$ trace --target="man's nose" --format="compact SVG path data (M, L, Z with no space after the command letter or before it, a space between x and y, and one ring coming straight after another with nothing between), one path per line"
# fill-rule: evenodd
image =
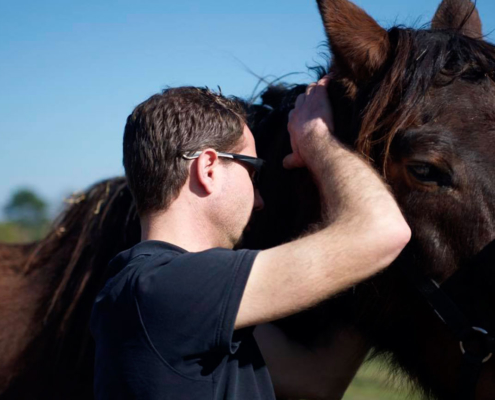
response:
M259 211L263 209L264 207L264 201L258 189L256 188L255 187L254 194L254 205L253 207L254 211Z

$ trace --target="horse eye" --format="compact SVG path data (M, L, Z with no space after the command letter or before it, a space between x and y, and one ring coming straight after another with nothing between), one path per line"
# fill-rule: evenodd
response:
M422 179L426 179L429 177L431 169L429 165L423 164L425 165L417 165L409 166L408 168L410 172L418 178Z
M406 167L408 171L414 178L422 183L430 185L447 186L452 186L452 179L451 174L447 172L440 169L430 164L423 163L419 164L411 164Z

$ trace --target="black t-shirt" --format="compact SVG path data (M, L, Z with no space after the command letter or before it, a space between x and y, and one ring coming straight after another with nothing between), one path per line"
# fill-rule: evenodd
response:
M178 247L161 241L145 241L117 255L108 266L119 271L105 286L96 299L91 318L91 331L96 341L95 394L97 400L139 399L144 400L213 400L226 399L239 400L276 399L266 366L252 334L254 327L234 331L234 325L242 295L257 251L214 249L198 253L189 253Z

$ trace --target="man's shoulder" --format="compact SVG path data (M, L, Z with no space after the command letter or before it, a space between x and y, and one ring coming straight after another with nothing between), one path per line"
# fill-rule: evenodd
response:
M153 253L135 253L128 265L135 268L137 276L137 288L148 285L144 282L159 280L168 285L167 281L171 283L208 278L219 273L224 273L229 274L240 266L245 264L250 268L257 252L250 250L236 250L221 248L213 248L198 252L178 251L172 247L165 248L161 251Z
M172 268L177 268L181 266L188 265L193 266L197 265L204 266L213 266L217 264L225 264L241 262L249 254L254 258L258 251L244 249L236 250L218 247L196 252L190 252L173 244L166 242L154 240L141 242L125 252L119 254L116 258L119 258L118 263L128 265L145 265L149 268L143 268L142 272L146 271L150 268L168 265Z
M244 288L257 252L249 250L234 250L222 248L212 248L200 252L164 253L142 257L135 261L135 265L131 265L125 278L128 290L140 305L146 305L163 304L180 308L191 299L198 297L204 300L215 292L219 298L223 296L228 297L234 283Z
M176 257L187 252L187 251L170 243L153 240L149 241L143 241L135 245L129 249L123 251L118 254L110 261L108 266L109 272L109 276L113 278L126 270L129 270L128 266L136 266L145 263L149 263L159 259L171 260ZM159 263L162 260L158 260Z
M173 293L177 286L190 285L195 281L202 281L206 279L220 279L219 274L227 276L235 273L239 269L244 270L248 275L257 252L252 250L236 250L221 248L213 248L198 252L189 252L170 243L158 241L143 241L131 248L118 254L109 264L110 276L98 297L100 301L104 297L110 297L113 301L128 297L120 295L125 292L134 297L144 294L149 295L149 290L162 292L167 288Z
M160 257L164 257L173 258L182 254L188 253L187 250L173 244L167 242L155 240L148 240L140 242L131 248L121 253L116 257L124 260L125 261L130 261L137 257L143 256L152 257L147 259L149 260L152 258Z
M120 298L121 293L132 288L139 279L141 275L152 269L158 265L166 264L175 258L187 252L183 249L165 242L155 241L143 241L128 249L117 254L109 263L106 283L96 298L96 305L106 298L114 301Z
M131 248L120 253L112 259L109 265L113 268L117 268L117 272L130 264L135 264L136 262L149 264L150 263L158 264L163 263L165 264L171 261L193 262L197 260L214 260L218 259L243 257L247 253L257 253L257 251L243 249L236 250L218 247L204 250L199 252L190 252L180 247L170 243L156 240L149 240L140 242Z

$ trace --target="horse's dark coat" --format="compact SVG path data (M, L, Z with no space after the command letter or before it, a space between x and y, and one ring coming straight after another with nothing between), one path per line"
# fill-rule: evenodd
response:
M457 270L469 267L474 256L495 237L495 159L493 155L495 140L495 48L481 38L481 24L473 4L466 0L451 0L443 2L436 15L431 29L416 30L398 27L385 31L359 9L344 0L319 2L334 58L331 70L335 77L328 91L334 108L337 137L366 156L387 179L413 231L413 240L397 263L407 263L427 276L443 282ZM458 387L460 356L459 345L415 290L409 286L395 265L385 273L359 286L354 295L339 299L349 313L354 312L355 321L378 353L393 355L393 361L429 394L444 399L453 399ZM277 160L267 172L261 185L266 207L251 231L254 241L289 240L307 227L298 217L309 223L317 222L317 215L310 212L318 209L318 199L310 184L310 178L303 172L285 172L278 164L289 151L288 136L284 129L289 111L301 86L282 90L267 91L266 99L275 109L252 126L260 144L259 155ZM495 305L495 296L482 285L479 292L471 294L469 310L476 325L476 315L489 316ZM495 398L495 373L493 360L484 366L476 399ZM348 316L326 305L317 313L319 325L326 310L329 324ZM489 318L491 322L484 322L485 328L495 332L495 319ZM316 318L311 314L305 327L306 335L312 331L306 327ZM278 141L264 139L265 135L275 135ZM299 322L289 327L293 334Z
M68 209L57 220L51 233L41 242L23 246L0 245L0 266L2 273L0 284L0 393L3 400L34 399L67 400L92 399L94 347L89 331L89 317L94 299L110 273L106 268L109 260L119 252L130 247L139 241L140 229L130 193L123 178L118 178L96 184L85 192L72 197Z

